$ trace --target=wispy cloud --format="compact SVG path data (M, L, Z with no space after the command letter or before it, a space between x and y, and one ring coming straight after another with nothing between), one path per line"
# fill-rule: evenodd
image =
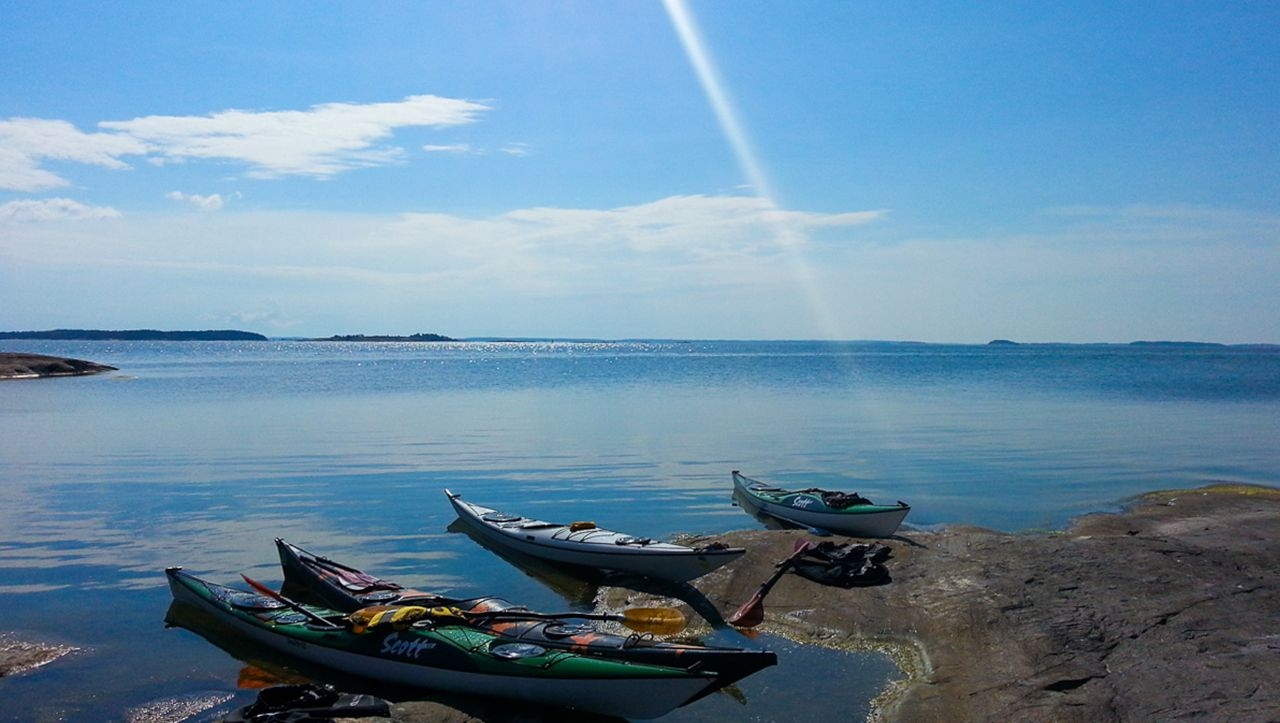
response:
M886 211L785 212L756 197L686 195L608 209L533 207L494 215L243 212L207 214L132 214L108 225L26 224L21 244L0 245L1 266L32 289L50 289L76 279L75 304L91 309L112 303L120 284L139 284L138 303L198 284L201 314L269 308L277 319L304 319L319 332L366 326L372 317L388 328L415 329L426 309L454 311L457 325L471 330L534 326L561 312L617 334L725 335L746 338L786 327L788 335L821 335L831 331L814 322L800 280L785 272L787 257L803 253L815 268L806 281L837 313L839 338L1123 340L1153 335L1242 340L1275 339L1257 328L1278 328L1275 278L1280 272L1280 235L1275 217L1259 216L1241 224L1232 211L1207 209L1198 242L1189 238L1175 207L1145 215L1165 218L1166 242L1158 243L1154 228L1105 227L1100 221L1045 213L1046 227L1016 234L905 237L876 223ZM1029 308L1072 311L1051 330ZM1123 209L1097 209L1098 218L1126 215ZM6 203L0 213L13 218L19 207ZM549 333L569 333L558 318ZM1177 325L1199 318L1191 331Z
M422 146L423 151L431 153L455 153L464 154L472 151L470 144L460 143L459 144L437 145L430 144Z
M395 102L365 104L333 103L318 105L304 111L273 111L261 112L230 110L203 117L179 116L150 116L127 121L103 121L99 126L124 133L148 144L155 154L167 159L209 159L240 162L250 166L249 176L265 178L293 175L328 177L351 169L395 163L404 155L401 148L379 144L401 127L447 127L471 123L489 107L475 102L421 94Z
M219 194L202 195L194 194L188 194L178 191L174 191L166 194L166 198L179 202L190 204L203 211L213 211L221 209L224 204L224 198Z
M21 200L0 204L0 221L21 222L40 222L70 220L88 220L121 217L121 213L114 208L89 206L67 198L54 198L37 200Z
M28 192L40 191L71 185L66 179L42 167L44 161L66 161L119 169L128 167L120 158L124 156L145 154L149 147L137 138L111 133L85 133L66 121L29 118L12 118L0 122L0 189Z
M247 165L249 177L272 178L295 175L325 178L358 168L398 163L405 157L404 149L386 143L399 129L413 127L445 128L474 122L490 107L471 101L419 94L399 101L366 104L327 103L299 111L258 111L228 110L205 116L154 116L98 123L103 132L85 133L64 120L17 118L0 121L0 189L27 192L69 186L69 180L43 166L46 161L66 161L120 169L127 168L126 156L143 156L155 166L201 159Z

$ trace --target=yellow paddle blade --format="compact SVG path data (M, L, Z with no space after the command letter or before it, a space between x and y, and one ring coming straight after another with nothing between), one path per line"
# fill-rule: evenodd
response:
M675 634L683 630L687 624L687 619L681 611L673 608L631 608L623 611L619 617L621 622L627 627L635 631L661 635Z

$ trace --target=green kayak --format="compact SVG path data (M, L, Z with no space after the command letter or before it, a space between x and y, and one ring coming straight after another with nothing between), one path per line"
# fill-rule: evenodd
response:
M714 671L718 674L716 685L703 692L708 693L777 663L777 654L760 649L667 642L651 637L684 629L683 616L675 630L661 630L662 624L648 625L643 620L623 623L635 631L651 633L647 635L617 635L589 626L572 622L574 614L547 615L529 610L493 596L469 599L455 599L409 589L329 558L313 554L280 538L275 538L286 584L329 607L350 613L373 605L451 606L460 609L472 624L512 642L530 643L549 649L567 649L596 656L692 670ZM585 614L579 617L590 619L593 615Z
M893 505L875 504L855 493L847 493L811 488L796 490L784 489L749 478L734 470L732 474L734 485L734 499L746 510L754 515L772 518L794 526L815 528L848 536L881 538L893 536L911 509L909 505L900 501Z
M522 643L474 627L443 612L439 617L429 615L413 620L352 626L347 615L323 608L289 605L271 597L202 580L174 566L165 570L174 600L208 613L250 640L299 659L334 670L383 682L418 688L523 701L621 717L646 719L659 717L695 699L708 689L718 687L718 673L611 659Z

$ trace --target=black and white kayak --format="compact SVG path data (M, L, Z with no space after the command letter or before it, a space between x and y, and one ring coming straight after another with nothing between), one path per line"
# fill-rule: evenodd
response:
M910 511L910 506L900 501L893 505L875 504L855 493L836 492L814 488L788 490L749 478L734 470L732 474L735 490L735 498L744 508L754 513L769 516L797 526L814 528L853 537L884 538L894 534Z
M464 501L461 496L446 489L446 494L459 517L479 535L490 542L525 554L565 564L591 567L679 582L685 582L701 576L743 555L745 550L720 543L691 547L639 537L599 528L592 522L554 523L506 513Z

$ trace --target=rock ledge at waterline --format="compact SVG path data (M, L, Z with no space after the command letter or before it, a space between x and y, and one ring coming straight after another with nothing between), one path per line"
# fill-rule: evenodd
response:
M932 532L905 531L892 541L891 584L850 590L823 587L795 575L786 575L766 599L766 630L833 647L887 650L909 676L879 699L879 721L1051 721L1055 723L1188 719L1275 722L1280 701L1280 489L1244 485L1222 485L1194 490L1154 493L1135 501L1125 513L1081 517L1066 531L1048 534L1003 534L970 526ZM699 587L727 613L752 594L774 562L785 558L802 531L735 533L725 540L751 550L740 562L699 581Z
M878 649L892 655L908 676L881 696L875 715L880 721L1025 721L1103 723L1111 721L1198 719L1241 723L1274 721L1280 705L1280 530L1280 489L1225 484L1196 490L1147 494L1123 513L1084 516L1063 533L1007 534L966 526L926 532L905 531L891 541L891 584L847 590L821 586L795 575L785 575L765 599L766 619L760 630L841 649ZM696 581L696 585L725 616L749 597L806 532L762 530L732 533L718 539L750 549L745 557ZM465 712L434 701L394 704L394 723L512 723L515 715ZM681 603L620 588L603 589L600 604L610 608ZM6 646L0 637L0 676L6 672ZM838 684L827 678L814 685Z
M118 370L118 368L89 361L36 354L0 352L0 379L21 379L57 376L79 376Z

